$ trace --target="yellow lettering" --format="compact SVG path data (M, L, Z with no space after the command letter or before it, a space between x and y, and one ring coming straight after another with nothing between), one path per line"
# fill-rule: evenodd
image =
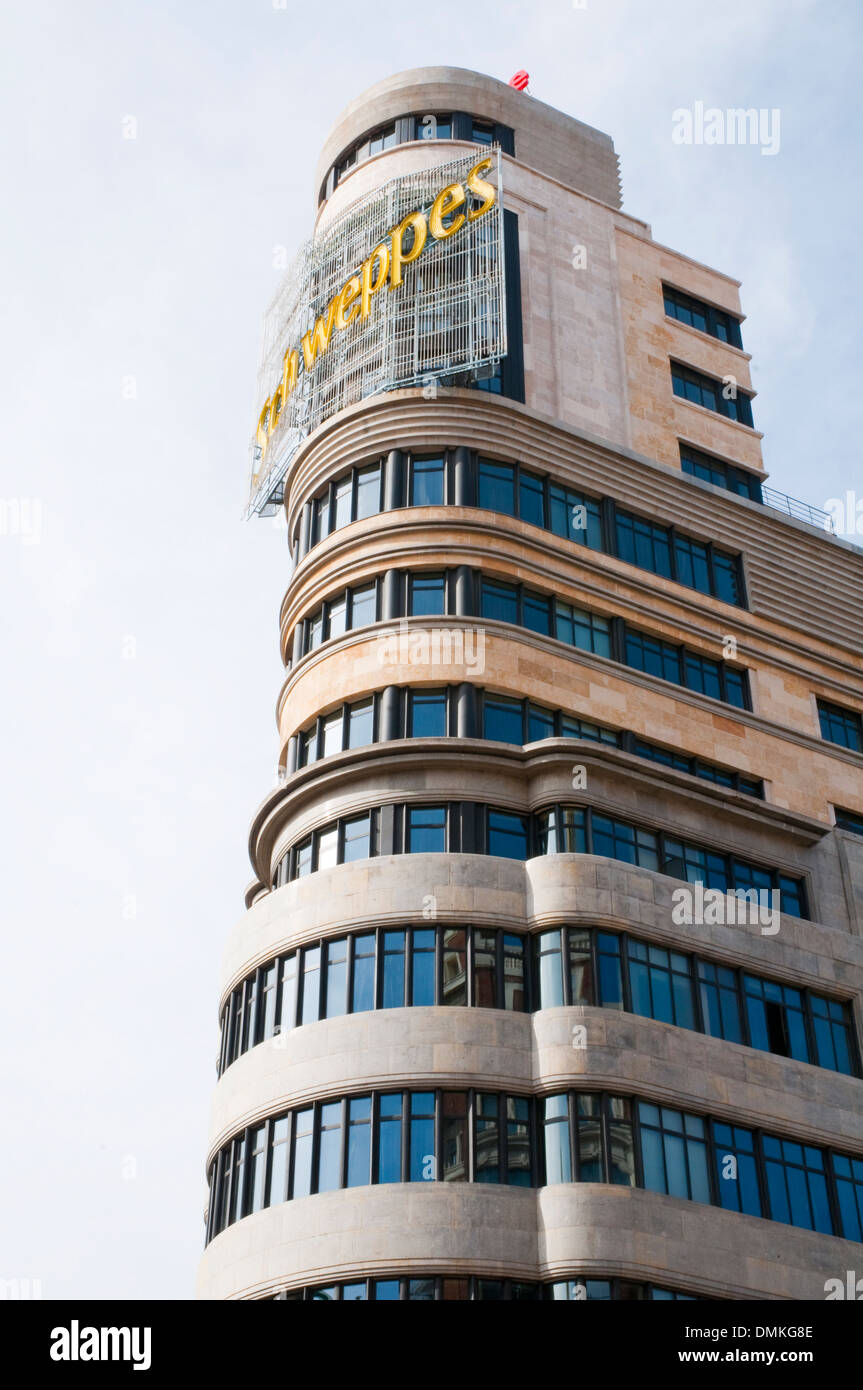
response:
M422 212L416 211L407 215L391 235L391 267L390 286L391 290L402 283L401 269L403 265L409 264L417 259L421 253L426 242L428 229L426 219ZM403 248L404 236L409 228L413 228L413 241L406 253Z
M473 221L485 214L496 201L496 189L491 183L479 177L480 172L488 168L493 162L491 158L485 158L477 163L470 172L466 181L468 189L477 197L485 200L480 207L471 209L468 213L468 220Z
M313 330L306 332L302 339L302 345L306 370L311 369L317 357L322 355L326 352L332 330L338 299L337 295L327 307L326 317L322 316L317 319Z
M458 213L446 227L443 222L443 217L465 202L466 196L462 184L453 184L444 188L436 197L429 215L429 226L432 236L437 239L444 239L453 235L463 224L465 220L464 214Z
M378 292L386 280L389 269L389 249L385 243L380 243L361 267L361 318L366 319L370 312L372 295ZM377 277L372 284L372 268L376 260L379 264Z
M360 292L360 281L359 276L353 275L344 286L339 296L336 317L336 328L342 330L353 320L361 308L357 302L346 316L345 311Z
M287 400L297 384L299 358L297 349L290 349L285 352L283 362L283 376L281 385L282 397L283 402Z
M266 447L268 438L267 429L268 414L271 402L270 398L267 398L260 413L256 429L256 442L259 448L263 451Z
M269 418L267 428L268 437L273 434L278 424L278 419L283 403L283 395L281 383L271 398Z

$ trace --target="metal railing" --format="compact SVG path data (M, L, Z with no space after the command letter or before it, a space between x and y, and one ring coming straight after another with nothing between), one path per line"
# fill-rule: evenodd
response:
M762 486L762 494L764 505L830 533L835 534L834 520L828 512L777 491L767 486Z

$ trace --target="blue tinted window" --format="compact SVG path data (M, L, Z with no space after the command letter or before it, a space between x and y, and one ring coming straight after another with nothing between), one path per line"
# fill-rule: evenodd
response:
M480 507L496 511L512 517L516 514L516 500L515 468L513 464L500 463L480 458L478 467L479 477L478 501Z
M443 505L445 498L445 471L443 458L416 458L411 460L409 504L417 506L431 505Z
M488 854L521 860L527 858L527 823L526 818L506 812L488 810Z
M516 624L518 620L518 595L514 587L483 579L481 595L481 617Z
M446 693L442 691L411 691L409 695L409 720L408 735L412 737L441 737L447 734L447 706Z
M414 575L410 577L409 612L410 616L435 616L442 615L446 612L445 597L445 575Z
M514 744L521 744L523 740L523 708L522 701L486 695L483 704L483 738Z
M409 807L408 813L406 850L410 853L423 852L442 852L446 850L446 827L447 813L445 807Z

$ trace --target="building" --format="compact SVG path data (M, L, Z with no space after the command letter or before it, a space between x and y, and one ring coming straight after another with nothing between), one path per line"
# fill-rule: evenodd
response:
M208 1238L197 1286L201 1298L820 1298L863 1259L863 1117L860 1045L863 950L863 552L825 531L820 515L766 489L736 280L654 242L648 225L623 212L612 139L496 80L460 69L427 68L388 78L350 104L325 142L315 183L318 239L414 175L426 189L500 153L499 246L469 186L448 195L436 245L404 269L404 281L362 304L358 264L343 256L344 297L328 310L344 344L397 305L413 274L441 298L413 321L422 339L462 314L449 280L503 266L506 349L498 361L479 331L470 362L396 389L339 397L347 373L364 371L347 346L282 478L265 472L297 374L278 299L265 344L265 368L284 355L284 386L267 398L257 432L267 502L284 500L294 565L280 615L286 678L276 707L284 778L253 817L247 913L228 939L220 1004L221 1052L208 1151ZM304 312L327 313L313 266Z

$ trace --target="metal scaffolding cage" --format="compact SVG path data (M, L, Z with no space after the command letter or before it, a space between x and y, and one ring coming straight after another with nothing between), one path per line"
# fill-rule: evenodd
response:
M403 267L401 286L392 291L387 283L373 298L368 319L355 318L344 330L331 333L327 349L306 372L300 342L367 257L410 212L428 212L438 193L448 184L463 183L477 161L477 153L397 177L352 204L324 234L305 243L292 263L266 316L258 381L260 402L271 397L282 375L284 351L299 347L299 375L263 451L253 436L249 515L271 515L282 501L286 471L302 440L334 413L364 398L398 388L444 381L458 373L468 373L467 380L487 375L506 354L504 231L500 149L481 147L495 163L483 176L496 185L497 199L488 213L466 224L454 236L436 241L430 234L418 259Z

